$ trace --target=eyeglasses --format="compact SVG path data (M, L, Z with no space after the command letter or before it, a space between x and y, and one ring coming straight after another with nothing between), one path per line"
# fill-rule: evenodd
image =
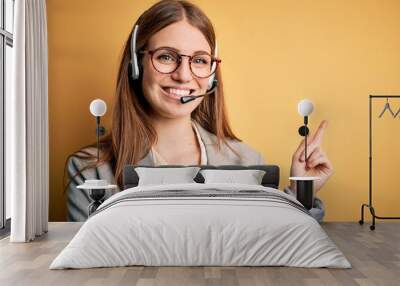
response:
M221 60L216 58L205 52L200 53L192 56L180 54L173 49L163 47L153 50L146 50L139 52L143 54L146 52L151 55L151 61L154 68L159 72L163 74L170 74L174 72L178 69L182 62L182 57L189 57L189 66L191 71L193 75L199 78L206 78L210 76L216 72L217 67Z

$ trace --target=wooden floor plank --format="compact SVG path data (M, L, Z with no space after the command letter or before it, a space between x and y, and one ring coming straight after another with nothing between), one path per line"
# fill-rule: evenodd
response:
M322 285L377 286L382 285L386 286L399 285L398 281L400 274L400 222L382 222L378 224L375 231L370 231L367 225L361 226L356 223L324 223L322 226L329 236L343 252L352 264L353 269L317 269L282 267L146 267L140 266L75 270L62 270L52 271L48 269L51 262L68 243L79 229L82 224L78 223L49 223L49 233L31 243L10 243L8 238L0 240L0 286L33 285L64 285L68 286L77 285L125 285L148 286L178 286L182 285L205 286L227 285L232 286L298 285L313 286Z

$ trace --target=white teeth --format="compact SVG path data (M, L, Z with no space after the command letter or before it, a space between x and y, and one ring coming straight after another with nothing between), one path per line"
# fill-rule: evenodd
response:
M180 89L166 88L166 91L171 94L174 95L182 96L186 96L190 94L190 90L188 89Z

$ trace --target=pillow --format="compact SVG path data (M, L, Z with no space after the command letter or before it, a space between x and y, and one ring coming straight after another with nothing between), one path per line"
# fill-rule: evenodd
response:
M138 175L139 179L138 186L152 185L175 184L191 183L195 183L194 179L200 169L199 167L189 167L167 168L161 168L153 167L149 168L143 167L136 167L135 170Z
M266 172L262 170L252 170L254 169L246 170L227 170L209 169L204 170L200 170L200 174L204 177L205 183L231 183L244 184L261 185L264 176Z

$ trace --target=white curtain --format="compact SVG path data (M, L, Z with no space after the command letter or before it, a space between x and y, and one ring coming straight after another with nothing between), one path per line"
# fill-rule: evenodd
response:
M16 0L14 11L14 56L13 91L10 97L6 99L6 185L11 191L11 231L10 242L28 242L48 231L48 191L49 187L48 148L48 63L47 40L46 5L45 0Z

